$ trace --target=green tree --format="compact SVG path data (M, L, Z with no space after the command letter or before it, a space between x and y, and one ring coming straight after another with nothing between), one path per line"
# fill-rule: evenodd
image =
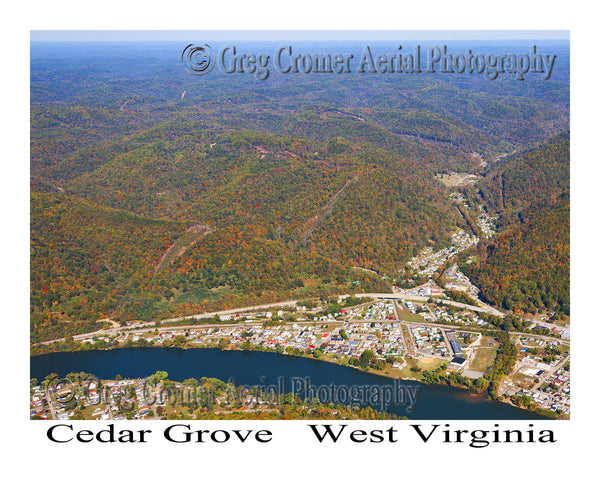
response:
M374 356L374 352L371 350L366 349L363 353L362 353L359 360L359 364L361 368L365 369L369 367L370 363Z

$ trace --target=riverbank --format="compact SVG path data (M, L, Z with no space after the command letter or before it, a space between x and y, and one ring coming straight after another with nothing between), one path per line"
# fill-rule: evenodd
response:
M484 396L474 396L468 391L443 385L430 385L410 380L399 382L388 377L367 372L354 368L346 368L330 362L317 361L313 358L267 352L232 350L221 350L213 348L122 348L102 351L98 350L53 353L31 358L31 376L42 380L53 371L61 378L72 372L90 372L98 378L147 378L159 371L165 371L173 381L184 383L188 379L217 378L240 385L255 386L261 388L285 383L285 393L297 391L300 383L315 394L324 393L334 386L350 392L367 394L375 390L395 392L398 387L419 391L414 410L409 411L407 403L393 401L384 410L400 417L405 416L412 420L488 420L492 419L537 420L544 418L532 413L503 403L486 400Z
M390 364L386 364L384 369L380 370L372 368L362 368L348 364L345 358L335 358L329 354L324 354L316 356L312 353L291 350L287 352L280 349L264 347L256 348L243 348L243 343L235 345L230 344L221 346L209 344L191 344L187 343L177 346L152 345L145 341L143 345L126 344L120 344L103 348L97 348L88 343L82 344L74 343L70 345L61 344L62 349L51 353L69 352L73 353L93 351L106 351L128 349L153 349L160 350L164 349L175 350L214 350L224 352L250 352L279 354L285 356L315 360L358 372L387 379L418 382L424 385L436 385L463 390L471 399L479 401L487 400L500 402L504 404L550 418L559 418L551 412L538 411L520 407L508 398L499 397L494 399L490 398L488 389L474 388L462 382L460 374L452 372L447 375L441 375L444 365L437 365L434 369L417 372L412 371L408 363L401 369L393 368ZM428 375L429 371L438 371L439 375ZM37 355L43 355L52 352L38 352ZM72 348L66 349L67 345Z
M67 400L51 388L59 378L46 378L43 382L32 381L30 393L30 419L35 420L202 420L401 420L408 418L366 406L325 402L314 399L263 390L254 390L215 378L189 379L183 382L169 380L168 372L158 371L147 378L122 379L118 376L114 379L100 379L86 372L70 373L65 376L72 394Z

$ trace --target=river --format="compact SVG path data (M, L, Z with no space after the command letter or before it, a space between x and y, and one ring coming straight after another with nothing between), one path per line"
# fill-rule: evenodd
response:
M314 359L265 352L245 351L224 351L213 349L136 348L99 351L63 352L34 356L30 359L30 377L34 377L41 381L48 374L55 373L62 377L71 372L88 372L101 379L113 379L119 374L125 378L144 378L159 370L168 372L170 380L181 381L189 378L214 377L226 381L233 380L236 385L278 386L283 384L286 393L291 391L294 385L305 385L309 382L314 387L335 384L337 388L346 385L348 392L354 386L375 385L389 391L394 390L394 380L354 369ZM546 418L500 402L486 401L483 395L475 395L462 389L439 385L426 385L416 382L402 381L401 385L421 388L412 411L407 411L407 406L394 403L385 408L390 412L416 420L457 420L461 419L484 420L538 420Z

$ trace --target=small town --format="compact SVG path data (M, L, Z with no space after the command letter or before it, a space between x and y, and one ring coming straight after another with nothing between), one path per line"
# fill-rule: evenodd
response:
M418 379L423 372L443 368L447 376L454 372L468 379L484 378L495 360L498 341L488 323L466 305L461 308L436 302L431 296L444 294L442 289L429 282L409 292L411 300L398 298L388 299L364 298L355 300L357 305L342 307L347 301L347 296L339 299L336 306L320 302L309 306L299 303L283 307L220 315L218 324L161 327L135 324L84 335L79 341L89 347L148 346L261 350L294 355L303 355L352 367L367 351L373 353L373 373L401 379ZM520 351L514 370L502 381L499 391L502 398L526 409L533 402L540 408L566 416L570 414L569 328L545 322L547 315L530 322L531 334L511 332L511 339ZM95 385L88 385L86 401L80 405L80 415L87 419L155 418L170 407L163 403L148 405L142 394L144 379L109 379L103 387L118 390L126 387L135 388L132 410L124 413L115 405L99 405ZM31 389L31 417L45 419L69 419L76 413L61 406L37 383ZM539 322L552 328L544 328L545 335L536 334ZM451 274L460 278L460 272L453 267Z
M470 235L461 228L451 236L452 245L437 251L434 251L433 247L429 247L423 250L407 264L412 270L427 276L431 276L443 265L459 253L477 244L479 240L476 236Z
M482 302L478 297L479 290L452 260L461 252L478 243L479 238L459 229L451 236L452 246L435 251L431 246L421 252L406 265L416 275L428 278L426 283L408 288L393 287L393 294L356 294L350 303L348 294L329 301L293 301L195 316L209 324L185 326L185 319L164 320L160 324L133 322L88 334L75 335L73 339L85 348L103 349L130 346L237 349L270 351L285 355L301 355L356 368L367 351L372 358L371 371L391 378L421 380L424 372L442 369L447 377L453 374L473 381L485 377L494 364L498 343L489 315L502 319L506 314ZM566 417L570 416L569 325L552 321L553 312L521 318L527 328L527 333L510 332L512 342L518 346L519 354L512 372L503 379L498 389L499 399L522 408L536 408ZM135 388L130 410L123 413L116 404L99 405L95 385L87 385L87 400L79 405L79 418L94 419L155 418L176 409L162 402L148 405L143 396L144 379L115 379L104 382L104 388L114 389L115 396L122 388ZM68 411L37 384L31 390L31 418L71 419L76 412ZM476 222L485 239L495 234L494 219L480 207ZM460 193L452 192L451 199L471 209ZM469 303L453 301L451 295L458 291ZM432 279L442 266L446 266L437 283ZM184 323L180 326L163 326L171 322Z
M358 294L350 299L347 294L328 301L293 301L195 316L211 323L200 325L186 325L185 319L164 320L161 324L133 322L92 333L77 335L73 338L85 348L105 349L126 346L146 346L192 348L209 348L270 351L285 355L300 355L357 368L366 351L372 359L369 367L373 373L400 379L422 380L424 372L442 369L446 376L456 375L473 381L484 378L493 366L499 344L489 317L503 318L507 315L478 299L479 290L452 260L461 252L480 242L478 237L459 229L451 237L451 246L437 250L430 247L423 250L406 265L411 272L427 279L426 283L408 288L393 287L392 294ZM528 333L510 332L511 340L518 348L518 357L512 371L504 377L498 389L499 399L522 408L536 408L566 417L570 416L569 325L552 321L553 311L521 319ZM142 394L145 379L105 381L104 388L114 389L115 396L123 387L134 388L136 393L131 410L123 414L115 404L99 407L95 385L86 385L87 399L80 407L79 415L91 419L155 418L169 410L165 402L148 405ZM37 418L68 419L76 413L58 404L36 384L31 391L31 416ZM480 205L476 224L485 238L495 235L494 220ZM451 199L472 211L462 194L453 191ZM457 291L467 303L452 301L452 294ZM432 279L441 267L445 269L436 282ZM171 322L184 323L180 326L162 326Z

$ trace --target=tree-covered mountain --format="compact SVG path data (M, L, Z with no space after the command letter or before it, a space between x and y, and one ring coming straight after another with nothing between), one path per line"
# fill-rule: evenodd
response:
M479 185L479 192L489 210L500 215L501 234L479 245L477 249L478 261L462 265L465 271L480 288L483 299L506 309L525 312L534 312L540 309L549 309L568 315L570 310L569 291L570 270L569 161L569 131L556 136L528 151L510 156L490 169Z
M97 329L96 321L120 311L125 315L128 309L152 293L142 287L152 275L154 266L166 246L185 229L175 222L141 217L125 211L112 209L71 196L33 191L31 197L31 255L30 259L31 283L31 312L32 340L40 340L57 335L70 334Z
M438 173L479 171L483 159L491 165L477 191L464 192L501 216L506 232L494 251L509 247L517 254L517 228L535 245L541 244L539 229L551 216L535 218L533 205L545 198L544 211L562 207L566 164L568 189L568 146L555 139L540 149L536 145L568 127L568 79L560 69L555 80L524 83L438 76L339 76L335 75L275 76L263 82L251 76L216 74L199 78L188 74L179 62L179 45L40 45L32 47L31 86L31 305L32 342L93 329L97 320L108 317L117 321L149 320L284 299L346 292L388 289L408 260L425 247L446 245L457 227L468 228L466 220L449 197L449 190L435 178ZM497 264L492 250L479 251L478 274L491 301L503 302L491 271ZM493 162L498 155L514 151L528 151ZM552 170L551 159L560 157L562 170Z
M479 185L479 193L487 208L492 212L501 213L501 224L509 224L524 214L549 203L554 203L560 195L569 191L570 176L569 171L569 159L570 149L569 132L565 131L526 151L506 157L501 161L497 163L486 173L485 178Z

